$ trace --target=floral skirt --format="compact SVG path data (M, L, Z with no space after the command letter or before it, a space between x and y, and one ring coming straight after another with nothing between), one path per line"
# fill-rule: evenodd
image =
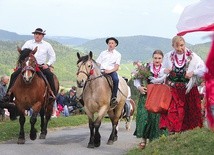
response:
M185 95L186 89L185 87L176 87L178 88L171 87L172 95L172 100L168 111L166 114L162 114L160 120L160 128L166 128L171 132L177 132L184 131L195 128L196 127L202 127L202 122L201 103L200 96L197 87L193 87L189 93Z
M144 106L145 106L146 95L140 95L139 101L137 106L136 123L136 128L134 134L137 138L143 138L147 139L152 140L159 137L164 134L165 135L167 135L169 133L165 130L159 129L159 123L160 115L158 114L152 113L147 111Z

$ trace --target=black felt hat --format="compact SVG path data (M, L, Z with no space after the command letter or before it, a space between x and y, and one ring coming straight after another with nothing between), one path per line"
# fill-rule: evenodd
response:
M45 31L42 30L44 29L38 28L33 32L31 33L33 34L37 34L35 33L46 35Z
M117 45L116 45L117 47L119 43L117 39L113 37L108 38L106 40L106 44L108 44L109 40L114 40Z

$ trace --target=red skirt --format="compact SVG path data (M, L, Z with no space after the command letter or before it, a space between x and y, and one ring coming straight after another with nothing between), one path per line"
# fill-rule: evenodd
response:
M190 92L187 94L185 94L186 90L187 89L183 86L179 87L171 87L172 96L172 100L170 104L168 112L165 114L161 114L160 123L160 128L167 128L169 132L178 132L187 130L192 129L196 127L202 127L203 123L202 121L201 104L200 96L198 90L196 86L192 88Z

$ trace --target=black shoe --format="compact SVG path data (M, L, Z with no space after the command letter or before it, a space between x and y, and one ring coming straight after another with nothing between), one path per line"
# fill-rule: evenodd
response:
M118 103L116 99L116 97L113 97L110 102L110 108L114 109L117 105Z
M0 108L5 109L3 108L9 109L10 108L14 108L15 107L15 103L13 102L8 102L10 101L4 102L5 101L0 101Z

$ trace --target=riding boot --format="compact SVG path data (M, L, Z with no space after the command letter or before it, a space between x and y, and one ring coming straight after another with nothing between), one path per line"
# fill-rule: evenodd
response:
M56 97L51 89L49 91L50 96L49 97L49 102L52 102L56 100Z
M44 73L41 71L37 71L37 74L44 79L45 83L49 88L49 92L48 90L49 94L49 102L53 102L56 98L55 94L52 88L50 83L47 78L48 77L45 77Z
M118 76L116 72L111 72L113 73L107 74L111 76L113 82L112 97L110 103L110 108L112 108L112 109L116 107L118 103L117 99L116 101L117 97L117 94L119 82Z

